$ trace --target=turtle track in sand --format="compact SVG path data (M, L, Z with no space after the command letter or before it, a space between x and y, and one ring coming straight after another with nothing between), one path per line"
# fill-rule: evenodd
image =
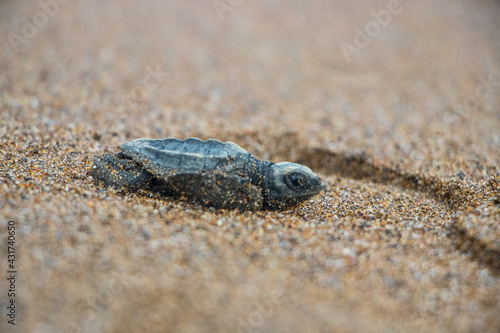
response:
M491 179L487 184L466 184L455 179L440 179L429 176L412 174L398 169L383 165L377 165L369 161L370 157L364 154L346 154L335 152L322 148L302 149L297 152L297 162L307 165L320 174L328 176L334 175L339 177L352 179L359 182L368 183L376 183L398 188L405 192L421 193L433 199L441 205L446 225L447 235L451 238L456 250L468 255L474 260L487 267L496 275L500 275L500 249L497 242L491 242L478 235L471 232L464 222L467 209L487 200L493 192L497 199L500 192L498 178Z

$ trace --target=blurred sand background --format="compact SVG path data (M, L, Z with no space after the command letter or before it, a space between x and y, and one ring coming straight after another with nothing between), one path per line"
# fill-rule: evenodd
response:
M66 1L61 3L11 0L0 3L0 146L1 306L6 312L7 221L16 220L18 314L15 329L1 316L0 332L487 332L500 331L500 3L496 1L402 1L389 21L380 26L371 13L388 9L389 1L218 1L219 14L212 1ZM323 176L328 190L293 210L278 212L217 211L143 193L120 193L95 184L88 174L95 154L118 151L119 144L140 137L162 138L171 136L230 139L263 160L303 162ZM347 58L339 45L356 44L356 29L372 29L368 40L358 40L358 51Z

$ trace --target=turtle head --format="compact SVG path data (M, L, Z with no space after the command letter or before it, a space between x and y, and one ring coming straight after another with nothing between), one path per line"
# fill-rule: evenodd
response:
M288 203L297 203L321 192L325 188L320 177L312 172L312 170L305 166L289 162L281 162L271 165L269 172L269 178L267 186L270 201Z

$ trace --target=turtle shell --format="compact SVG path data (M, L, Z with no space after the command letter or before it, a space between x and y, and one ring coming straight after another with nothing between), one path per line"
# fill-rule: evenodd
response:
M251 154L242 148L231 142L223 142L213 139L203 141L196 138L189 138L182 140L175 138L168 138L164 140L155 140L142 138L125 143L121 146L122 152L115 155L106 154L95 159L92 174L94 178L119 189L125 189L144 190L172 196L179 196L206 206L227 209L254 210L261 209L263 204L262 189L252 184L249 178L242 176L246 163L253 158Z
M125 143L120 147L125 156L144 166L146 170L157 176L162 177L178 173L192 173L215 170L228 174L235 175L244 168L252 156L249 152L232 142L223 142L213 139L209 139L205 141L195 138L189 138L182 140L175 138L169 138L161 140L142 138Z

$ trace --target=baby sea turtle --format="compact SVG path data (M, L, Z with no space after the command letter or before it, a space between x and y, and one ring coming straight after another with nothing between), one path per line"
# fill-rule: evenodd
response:
M123 151L115 155L107 154L99 156L95 159L91 175L96 179L119 189L145 190L172 196L182 196L208 206L219 208L249 210L266 209L282 209L299 203L319 193L324 188L321 178L305 166L289 162L276 163L259 160L244 149L232 142L223 142L213 139L204 141L197 138L188 138L184 140L173 138L161 140L142 138L125 143L119 148Z

